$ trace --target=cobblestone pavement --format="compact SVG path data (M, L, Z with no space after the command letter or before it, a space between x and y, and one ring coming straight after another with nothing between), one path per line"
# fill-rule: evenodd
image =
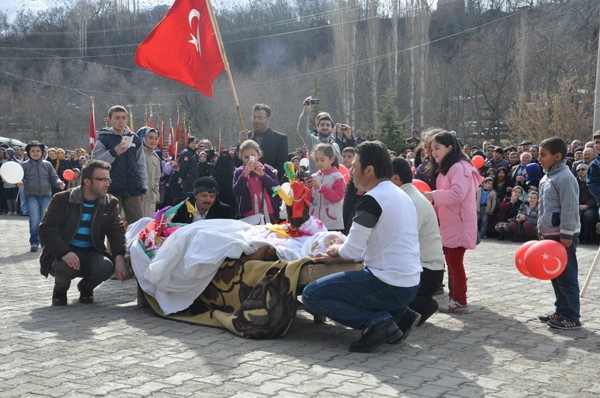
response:
M553 295L550 283L523 277L515 270L513 257L518 244L487 240L466 256L470 301L473 312L467 315L436 314L400 345L384 345L377 352L366 354L348 352L348 344L358 337L358 332L330 322L323 325L313 324L307 313L300 311L287 337L273 340L246 340L219 329L194 326L161 319L136 306L135 282L110 280L97 289L93 306L77 303L78 293L73 283L68 307L50 307L53 278L45 279L39 273L38 253L29 253L27 218L2 216L0 220L0 396L86 397L91 396L134 397L146 396L169 397L270 397L377 397L396 396L419 397L539 397L591 397L599 395L600 331L600 270L582 302L584 329L569 331L554 331L538 321L537 316L553 310ZM588 272L597 248L592 245L578 248L581 285Z

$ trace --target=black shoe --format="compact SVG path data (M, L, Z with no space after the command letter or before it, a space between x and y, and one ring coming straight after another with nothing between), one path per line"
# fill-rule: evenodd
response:
M349 349L350 352L369 352L382 345L389 342L395 341L401 338L402 332L395 323L393 319L388 319L366 328L363 331L360 339L351 343Z
M38 250L38 246L36 245L31 245L30 248L30 252L37 252Z
M405 340L409 336L411 332L414 328L419 322L421 318L421 314L410 309L408 309L403 317L397 324L402 333L402 335L396 340L388 342L391 344L396 344L401 342Z
M93 289L84 288L82 284L83 280L82 280L78 283L77 287L80 292L79 302L83 304L92 304L94 301L93 293Z
M53 292L52 301L52 305L55 306L66 306L67 304L67 296L66 292L61 292L59 291L55 288Z

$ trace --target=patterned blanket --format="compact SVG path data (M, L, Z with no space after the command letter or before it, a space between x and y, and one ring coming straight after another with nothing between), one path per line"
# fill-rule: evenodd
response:
M168 319L201 325L224 328L241 337L263 339L278 337L286 335L295 317L297 307L296 290L301 267L311 260L307 257L299 260L270 262L256 261L227 260L222 263L212 280L202 293L187 310L168 315L164 315L155 299L144 292L147 303L157 315Z

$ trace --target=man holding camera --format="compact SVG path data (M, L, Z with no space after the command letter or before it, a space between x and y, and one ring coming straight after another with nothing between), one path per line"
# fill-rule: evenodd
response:
M300 116L297 127L297 133L305 145L312 151L315 146L320 143L324 143L332 145L341 163L341 154L344 148L348 147L355 146L355 142L350 126L338 123L334 125L330 114L326 112L321 112L316 116L315 125L316 128L311 132L309 128L309 121L312 105L320 103L318 99L314 99L309 96L303 101L303 110ZM309 166L311 172L316 172L317 168L314 159L309 158Z
M95 159L105 161L111 165L110 176L112 182L107 193L116 196L125 214L128 224L132 224L143 217L142 205L147 189L147 177L146 162L141 139L131 132L127 124L128 120L128 112L123 106L115 105L109 109L106 121L112 127L100 129L97 133L97 139L91 157Z

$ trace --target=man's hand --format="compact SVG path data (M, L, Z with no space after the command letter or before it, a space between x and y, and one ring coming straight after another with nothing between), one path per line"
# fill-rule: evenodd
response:
M326 253L318 253L313 259L314 261L322 263L329 264L340 262L341 258L339 254L339 245L333 245L328 248Z
M567 248L572 245L572 239L562 239L560 240L564 247Z
M339 130L346 139L351 139L352 137L352 131L351 126L343 124L339 124Z
M249 139L248 129L243 129L245 130L240 131L239 136L239 142L240 144L245 141Z
M125 145L121 143L120 143L114 147L114 151L116 152L118 156L122 154L127 151L128 147Z
M73 269L78 270L80 269L80 264L79 257L73 252L69 252L60 259L68 266Z
M21 188L23 186L23 182L22 181L18 181L20 182L17 182L16 186L19 188Z
M118 255L115 259L115 272L117 279L123 281L130 278L132 276L127 268L123 255Z
M140 197L141 202L143 203L145 201L146 195L147 194L141 194Z
M306 111L310 111L311 109L311 102L312 96L308 96L310 97L305 98L303 102L304 110Z
M589 207L589 205L583 204L584 205L580 205L579 208L580 211L586 211Z
M61 181L61 183L59 183L59 187L62 191L65 187L65 183Z

